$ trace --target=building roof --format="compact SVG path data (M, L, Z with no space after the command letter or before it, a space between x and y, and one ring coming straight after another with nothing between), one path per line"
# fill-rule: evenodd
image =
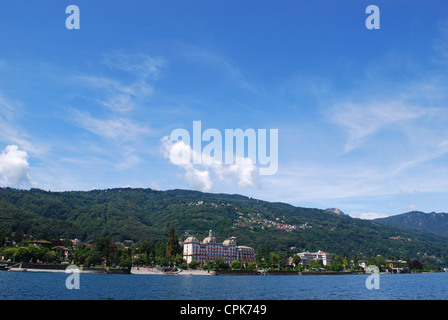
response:
M223 246L232 246L236 245L236 238L234 237L229 238L231 239L227 239L223 242Z
M254 249L252 247L244 246L239 246L236 248L243 249Z
M198 239L196 237L192 236L188 237L184 242L185 243L199 243Z
M209 236L204 239L203 242L204 243L216 243L217 241L213 234L215 233L211 230L209 232Z
M31 243L36 243L47 244L51 244L51 242L44 240L32 240Z

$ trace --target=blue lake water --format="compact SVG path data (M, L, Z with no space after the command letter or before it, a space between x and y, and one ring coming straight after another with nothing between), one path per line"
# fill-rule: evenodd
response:
M79 289L67 290L66 281L69 274L56 273L15 272L1 271L0 276L0 300L120 300L311 300L448 300L448 273L380 275L379 289L367 289L365 284L368 275L330 275L308 276L285 275L265 276L189 276L153 275L79 274Z

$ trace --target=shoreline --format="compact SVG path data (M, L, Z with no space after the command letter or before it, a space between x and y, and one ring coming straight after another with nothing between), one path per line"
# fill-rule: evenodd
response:
M240 275L263 276L288 275L306 276L315 275L364 275L369 273L354 271L300 271L260 270L256 271L234 270L223 270L213 271L198 269L182 269L172 270L167 268L157 267L136 266L129 269L104 267L79 267L79 273L102 274L122 274L145 275L168 275L191 276L225 276ZM70 273L70 271L66 271L68 264L37 264L25 263L19 264L10 264L5 271L20 272L37 272L60 273ZM380 274L407 274L405 273L381 272ZM420 272L423 273L444 273L435 271L433 272Z
M66 271L68 264L43 264L21 263L16 263L9 266L5 271L18 272L34 272L57 273L71 273L74 271ZM79 273L104 274L129 274L131 270L127 269L113 268L105 267L95 268L83 267L79 267Z

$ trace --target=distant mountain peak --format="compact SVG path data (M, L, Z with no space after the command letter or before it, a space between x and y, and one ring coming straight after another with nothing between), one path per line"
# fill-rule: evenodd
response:
M328 208L324 210L327 211L335 213L342 216L348 216L348 215L344 213L344 212L337 208Z
M385 218L376 219L375 222L385 223L397 226L402 226L429 231L437 233L444 235L448 235L448 214L443 212L438 213L436 212L432 212L428 213L420 211L412 211L405 213L396 215Z

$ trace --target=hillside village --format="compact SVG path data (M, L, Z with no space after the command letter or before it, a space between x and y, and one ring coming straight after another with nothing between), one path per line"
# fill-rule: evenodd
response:
M183 190L161 191L125 188L79 192L50 192L34 189L28 191L3 188L0 192L0 200L4 204L0 209L0 217L4 223L0 235L4 240L0 246L0 253L6 261L29 260L45 263L62 262L88 265L127 266L135 264L142 265L185 265L182 249L183 242L190 236L196 235L199 243L211 229L215 231L220 242L236 237L239 246L251 247L255 252L256 267L284 269L308 268L306 261L291 264L289 260L299 253L327 252L331 258L331 263L320 263L312 268L331 270L345 270L355 269L369 261L387 269L387 260L410 264L414 261L421 261L408 269L422 270L443 265L446 261L446 244L440 236L352 218L335 209L324 210L296 207L281 203L271 203L237 195L208 194ZM170 227L175 227L180 247L168 254L167 240ZM33 241L50 241L52 244L42 245L40 250L35 249L38 243Z

